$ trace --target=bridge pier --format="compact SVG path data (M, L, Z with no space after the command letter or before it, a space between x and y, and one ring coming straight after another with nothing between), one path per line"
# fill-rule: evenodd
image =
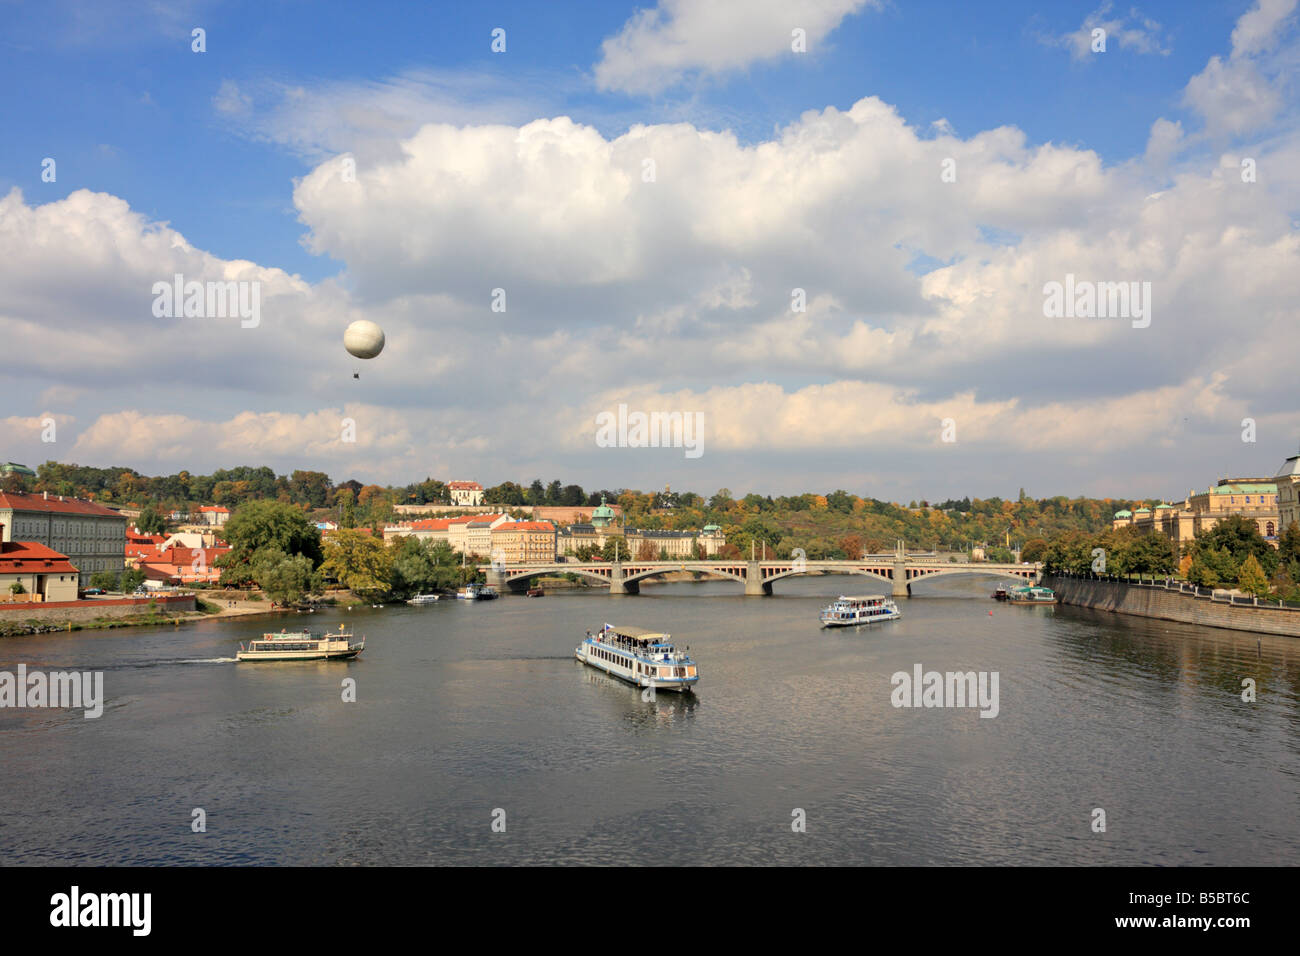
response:
M891 575L892 585L892 596L896 598L901 597L910 597L910 586L907 580L906 564L902 561L896 561L893 566Z
M771 583L763 580L760 563L756 561L747 562L745 582L745 596L757 596L770 595L772 591Z
M611 567L610 594L615 595L639 594L639 583L635 581L629 582L625 581L621 562L615 561Z
M505 594L508 587L508 579L504 570L497 568L490 568L485 571L486 583L494 588L500 593Z

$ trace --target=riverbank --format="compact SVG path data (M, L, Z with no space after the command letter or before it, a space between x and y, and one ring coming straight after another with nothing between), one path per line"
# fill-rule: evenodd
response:
M1137 584L1121 581L1046 574L1041 583L1055 591L1062 604L1086 607L1143 617L1282 636L1300 637L1300 609L1265 606L1250 599L1215 598L1209 591L1197 591L1190 585L1174 582L1167 584L1160 582Z

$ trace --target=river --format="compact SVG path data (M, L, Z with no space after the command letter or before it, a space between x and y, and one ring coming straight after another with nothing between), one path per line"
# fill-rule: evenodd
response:
M730 582L646 584L638 597L579 591L472 604L462 602L153 628L49 634L0 640L0 670L102 670L106 703L98 720L77 710L0 709L0 855L6 864L1000 864L1275 865L1300 863L1300 642L1076 609L1010 607L987 600L996 579L949 578L918 583L900 621L858 629L820 631L817 610L836 594L874 590L862 578L816 577L779 581L773 598L746 597ZM659 694L654 701L572 659L581 633L606 621L666 629L699 660L702 677L695 695ZM237 643L281 623L320 629L348 622L369 642L358 662L234 664ZM998 716L983 719L977 709L894 707L891 674L924 670L998 673ZM1256 702L1242 702L1244 678L1256 681ZM355 678L355 703L343 701L343 679ZM1093 832L1097 808L1105 811L1105 832ZM207 830L191 828L200 807Z

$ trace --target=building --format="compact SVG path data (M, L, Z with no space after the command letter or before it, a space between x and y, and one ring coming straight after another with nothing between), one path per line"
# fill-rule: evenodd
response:
M649 553L647 560L659 560L662 554L671 560L695 558L697 544L702 557L708 558L717 556L725 546L725 537L720 527L714 524L707 525L700 531L686 530L674 531L635 529L580 523L562 529L557 536L558 554L574 556L586 545L602 550L609 537L623 537L632 558L640 558L643 553Z
M614 524L617 515L614 509L607 505L605 496L602 495L600 505L593 509L591 516L591 524L598 529L603 528L607 528Z
M35 542L66 556L67 560L77 568L80 576L79 587L88 586L91 575L103 571L119 574L125 569L126 516L94 502L44 493L38 494L0 493L0 541Z
M554 562L556 556L557 534L555 526L548 522L534 521L504 522L493 528L490 535L491 561L510 564Z
M222 506L200 506L198 516L200 523L212 526L219 526L224 525L230 516L230 510Z
M13 462L7 462L0 465L0 476L12 474L24 477L36 477L38 473L24 465Z
M1279 516L1278 530L1280 535L1293 523L1300 523L1300 454L1287 458L1274 478L1277 491L1277 505Z
M481 506L483 502L483 489L479 483L474 481L458 481L449 481L446 486L452 504L466 506Z
M408 536L414 537L422 541L448 541L449 528L454 519L444 518L440 519L424 519L408 522L400 522L394 525L386 526L383 531L384 541L389 542L399 537Z
M1115 513L1111 525L1116 528L1132 526L1146 532L1159 532L1169 538L1180 551L1200 532L1208 531L1229 515L1239 515L1253 521L1262 536L1276 547L1280 530L1278 483L1268 478L1225 478L1202 492L1190 491L1181 504L1162 503L1153 508L1141 507L1132 512L1125 509Z
M220 569L215 566L216 559L232 550L229 546L191 548L177 545L159 551L157 555L140 561L139 567L144 573L147 581L178 585L202 583L216 584L220 577Z
M462 517L449 520L447 528L447 541L454 550L466 555L476 555L486 558L491 554L491 530L511 520L508 514L496 513Z
M550 521L558 526L590 523L596 508L590 505L574 506L561 506L540 505L532 507L524 506L521 510L527 510L535 520ZM615 519L621 518L622 514L621 506L615 505L606 507Z
M73 601L78 600L79 571L69 560L67 556L41 544L28 541L0 541L0 603L26 602ZM12 589L16 583L21 586L21 593L15 594Z

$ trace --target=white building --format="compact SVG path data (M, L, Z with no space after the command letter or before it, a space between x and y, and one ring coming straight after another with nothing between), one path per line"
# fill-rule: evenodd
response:
M481 506L483 502L483 490L480 484L474 481L458 481L450 481L446 485L452 504L464 506Z

